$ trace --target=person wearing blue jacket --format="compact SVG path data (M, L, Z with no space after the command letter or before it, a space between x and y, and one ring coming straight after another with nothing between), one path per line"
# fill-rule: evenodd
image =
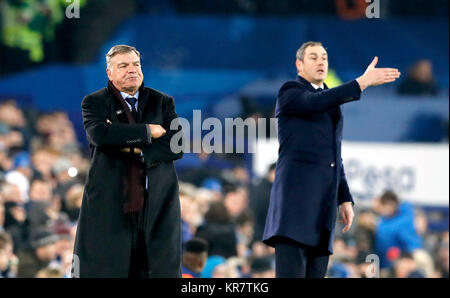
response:
M320 42L306 42L299 49L296 56L297 80L286 82L279 90L275 111L278 122L279 155L276 166L276 175L271 194L263 239L264 243L275 248L277 277L325 277L329 256L332 252L334 229L338 207L344 224L344 233L350 229L354 216L352 207L353 201L345 176L341 155L341 147L343 120L340 105L360 99L361 92L366 88L395 81L401 75L396 68L375 68L379 58L375 57L362 76L338 87L329 89L324 82L328 72L328 57L327 52Z
M391 191L385 191L375 202L374 210L380 215L380 219L377 225L375 233L375 250L380 259L380 268L387 268L392 266L388 255L391 250L398 250L404 252L413 253L415 250L423 248L422 240L416 231L414 224L414 209L410 202L400 202L396 194Z

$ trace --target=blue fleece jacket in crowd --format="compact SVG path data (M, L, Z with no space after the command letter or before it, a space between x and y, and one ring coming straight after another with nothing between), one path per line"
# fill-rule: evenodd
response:
M415 230L414 221L414 207L408 202L399 203L398 212L393 217L381 217L380 221L377 226L375 234L375 248L380 260L380 268L386 268L391 266L391 262L387 259L387 254L390 248L397 247L402 251L411 252L422 247L422 240Z

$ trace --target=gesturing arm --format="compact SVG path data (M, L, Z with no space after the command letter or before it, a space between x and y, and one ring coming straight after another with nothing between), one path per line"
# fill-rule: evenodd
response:
M360 99L361 90L356 80L354 80L335 88L329 89L319 92L312 92L304 88L303 86L296 82L288 82L282 86L279 92L278 99L279 108L283 113L292 115L325 112L344 103Z
M378 57L375 57L371 63L367 68L363 75L354 80L335 88L324 90L320 92L311 92L295 81L289 82L283 85L278 94L278 105L282 113L294 115L324 112L345 103L359 99L362 91L371 86L376 86L393 82L400 77L400 72L394 68L376 68L378 61Z

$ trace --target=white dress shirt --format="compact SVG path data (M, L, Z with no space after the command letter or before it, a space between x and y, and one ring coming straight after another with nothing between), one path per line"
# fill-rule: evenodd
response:
M120 92L121 96L122 94L123 99L126 99L128 97L133 97L137 99L135 104L135 108L137 112L138 104L139 92L138 90L134 96L128 94L124 92ZM131 106L128 102L128 101L125 100L125 101L128 106L130 110L131 111L132 111L132 107Z

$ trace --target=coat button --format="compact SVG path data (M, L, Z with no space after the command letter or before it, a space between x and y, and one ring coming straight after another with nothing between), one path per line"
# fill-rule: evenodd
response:
M335 167L335 163L333 161L330 165L330 167Z

